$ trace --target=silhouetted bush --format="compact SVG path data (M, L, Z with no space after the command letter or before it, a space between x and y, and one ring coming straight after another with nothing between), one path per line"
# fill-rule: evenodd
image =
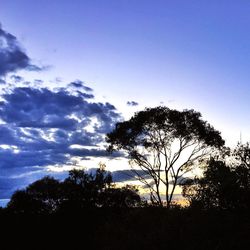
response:
M49 214L57 212L77 211L90 208L111 207L115 208L116 207L122 208L123 207L132 207L139 206L142 202L137 189L132 186L128 186L117 188L112 182L112 175L101 166L94 174L88 173L84 170L73 170L69 172L69 176L64 181L60 182L52 177L47 176L31 184L23 190L16 191L12 196L10 201L7 206L7 210L12 213L22 214L20 213L35 214Z
M224 162L211 159L208 164L202 178L197 179L187 182L186 183L183 188L183 195L189 200L192 207L199 207L205 209L235 209L239 204L239 187L237 184L237 177L235 174Z
M209 209L230 210L241 209L239 210L250 209L250 149L248 144L244 145L238 145L231 155L231 159L232 163L226 163L225 159L217 160L212 158L207 164L204 172L203 177L187 181L183 187L183 194L189 201L192 208L199 208L209 210Z

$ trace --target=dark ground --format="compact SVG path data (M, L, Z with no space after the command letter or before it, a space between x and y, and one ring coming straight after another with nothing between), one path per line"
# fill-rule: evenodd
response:
M6 241L10 249L14 246L19 246L12 249L23 249L29 245L34 249L46 249L50 248L59 249L63 247L67 249L101 249L105 250L126 249L178 249L193 250L197 249L201 250L205 249L214 250L225 249L229 250L246 249L250 249L250 217L249 212L214 212L206 212L186 210L174 209L170 211L160 208L139 208L137 209L93 209L79 212L75 212L64 214L58 214L43 216L33 215L15 215L3 214L0 216L1 220L1 246Z

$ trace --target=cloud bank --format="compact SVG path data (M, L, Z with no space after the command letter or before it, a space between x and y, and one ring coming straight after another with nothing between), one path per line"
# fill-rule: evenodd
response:
M91 157L107 157L108 155L105 149L99 146L104 142L105 134L110 131L113 127L121 118L115 107L111 104L107 102L103 103L93 101L94 96L81 90L71 91L65 88L61 88L58 90L51 90L47 88L21 87L16 87L0 95L3 101L0 101L0 167L1 177L21 176L32 171L39 171L47 166L69 164L73 156L83 159L88 159ZM1 187L4 182L0 183L0 193ZM7 186L5 182L4 189Z

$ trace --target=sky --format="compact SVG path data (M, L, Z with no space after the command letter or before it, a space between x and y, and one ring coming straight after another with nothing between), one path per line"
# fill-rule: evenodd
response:
M1 89L0 118L0 153L1 157L0 170L0 199L8 199L13 191L24 186L47 173L60 177L64 174L61 169L67 170L73 165L84 165L92 167L96 162L103 161L109 166L125 167L126 161L119 161L121 154L114 155L111 159L107 157L103 144L105 135L117 121L129 118L136 111L159 105L165 105L171 108L182 109L194 109L201 112L204 118L220 131L228 146L236 145L241 136L243 142L250 141L250 111L249 106L250 84L250 2L246 0L202 0L178 0L172 1L150 0L36 0L0 0L0 85Z

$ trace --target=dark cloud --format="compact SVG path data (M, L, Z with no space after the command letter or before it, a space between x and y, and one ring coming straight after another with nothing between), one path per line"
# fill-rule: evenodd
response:
M0 78L5 76L9 73L19 70L23 69L31 71L38 71L42 70L41 68L33 64L32 64L31 60L26 53L21 47L18 42L16 37L2 29L1 23L0 25Z
M35 79L34 82L35 85L42 85L43 83L43 81L39 79Z
M84 98L90 99L94 98L94 95L92 94L82 93L81 91L77 91L78 95Z
M79 90L71 92L65 88L61 88L57 90L51 90L47 88L23 87L16 87L1 95L0 105L0 118L1 122L0 127L0 174L9 177L18 174L20 175L29 173L38 167L44 175L45 166L71 164L71 157L78 157L84 159L88 159L92 157L108 157L107 152L99 146L104 140L105 134L110 131L121 118L115 107L111 103L90 102L87 94ZM121 154L117 154L111 157L121 157ZM18 187L13 181L13 186ZM9 189L7 193L14 191Z
M139 169L135 171L131 169L123 169L125 170L121 170L113 171L112 173L113 179L115 182L119 182L132 181L138 180L138 175L142 177L148 181L148 184L152 178L151 176L144 171ZM180 185L184 184L187 180L191 180L190 179L189 177L184 177L180 176L177 181L177 184ZM146 184L142 187L147 188ZM152 184L154 184L153 180L152 179ZM170 184L173 184L171 181Z
M112 173L113 179L115 182L119 182L132 181L138 180L138 174L143 177L143 178L148 179L151 177L144 172L146 171L141 170L137 170L137 175L134 170L128 169L123 169L125 170L121 170L113 171Z
M88 92L92 92L94 90L91 88L86 86L84 82L79 80L75 80L75 81L70 83L69 86L75 88L81 89Z
M11 81L12 80L16 83L18 83L24 81L24 80L21 76L15 75L11 75L10 79L11 77Z
M132 101L128 101L127 104L129 106L138 106L140 104L138 102Z

